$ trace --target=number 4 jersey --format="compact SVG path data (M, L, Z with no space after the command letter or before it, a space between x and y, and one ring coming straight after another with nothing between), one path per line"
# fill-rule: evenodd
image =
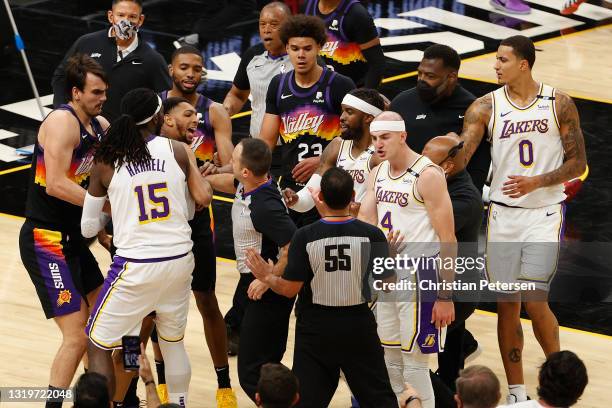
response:
M524 107L519 107L511 101L505 85L492 93L492 113L488 127L491 145L492 167L492 177L490 193L490 200L510 206L529 208L537 208L560 203L566 199L563 184L539 188L519 198L511 198L503 193L502 189L505 182L509 180L508 176L536 176L555 170L563 164L564 152L560 137L559 124L555 107L555 89L541 83L538 94L532 102Z
M282 178L279 183L282 188L289 187L297 191L304 186L295 182L292 176L292 170L298 163L307 158L320 156L323 150L331 140L340 135L341 131L340 125L341 101L348 92L355 88L353 81L349 78L324 68L319 80L312 86L308 88L300 88L295 81L294 71L278 75L273 78L268 89L266 100L266 113L277 115L280 120L279 133L283 146L283 163Z
M188 224L188 193L185 173L176 161L171 140L155 136L146 143L151 156L151 160L143 165L125 163L115 171L108 189L108 194L111 204L114 227L113 241L117 248L117 255L126 258L141 259L162 258L181 255L190 251L192 247L191 230Z

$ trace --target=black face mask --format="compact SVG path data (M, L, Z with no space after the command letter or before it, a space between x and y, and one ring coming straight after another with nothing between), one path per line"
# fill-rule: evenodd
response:
M422 80L418 80L416 87L418 94L421 100L426 103L431 103L435 102L440 99L441 92L446 88L446 81L441 84L440 86L436 87L430 86L427 82Z

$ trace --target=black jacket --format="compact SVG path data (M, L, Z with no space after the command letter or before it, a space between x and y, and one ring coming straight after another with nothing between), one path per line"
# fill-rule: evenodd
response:
M402 92L393 99L390 106L390 110L399 113L404 119L408 135L406 142L415 152L420 153L427 142L434 137L442 135L452 131L461 134L464 116L467 109L476 98L475 96L458 84L450 96L433 104L423 102L414 88ZM484 136L481 142L468 164L467 169L476 187L481 191L487 177L491 159L489 143Z
M117 48L115 38L108 36L108 29L83 35L78 38L54 72L52 82L54 97L53 103L55 108L67 101L65 86L65 67L68 59L76 53L83 53L93 57L104 69L109 79L109 88L107 92L107 100L103 107L102 115L111 121L118 116L121 98L130 90L142 87L149 88L157 92L171 88L172 84L168 71L168 67L163 57L153 49L140 37L138 47L121 61L117 62Z

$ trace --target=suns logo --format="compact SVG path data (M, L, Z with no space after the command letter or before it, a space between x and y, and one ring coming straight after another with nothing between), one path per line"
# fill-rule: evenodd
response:
M57 302L57 306L60 307L65 304L70 303L72 298L70 290L65 290L59 291Z

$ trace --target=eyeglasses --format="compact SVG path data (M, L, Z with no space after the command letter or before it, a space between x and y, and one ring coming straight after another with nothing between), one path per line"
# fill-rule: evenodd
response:
M451 147L447 155L443 160L438 163L438 165L440 165L444 162L450 158L454 158L457 154L463 147L464 145L464 141L462 141L457 144L458 145Z

